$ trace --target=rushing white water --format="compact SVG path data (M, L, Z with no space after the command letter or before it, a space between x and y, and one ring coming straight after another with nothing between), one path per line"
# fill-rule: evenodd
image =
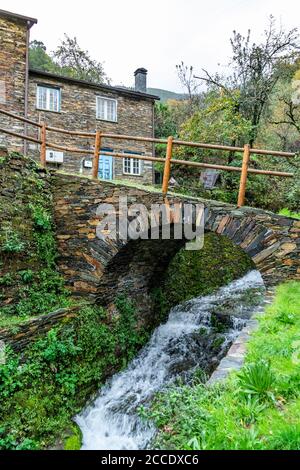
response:
M219 290L215 294L194 299L172 309L167 322L156 329L147 345L141 350L136 358L128 365L127 369L113 376L100 391L94 403L75 418L83 433L83 449L111 450L138 449L145 449L156 431L153 426L138 416L138 408L148 403L155 393L162 389L179 377L188 378L198 367L212 373L212 363L215 367L255 309L255 305L261 302L262 279L258 271L252 271L244 277ZM225 332L217 332L215 317L224 318ZM218 351L213 347L215 340L220 338L224 340Z

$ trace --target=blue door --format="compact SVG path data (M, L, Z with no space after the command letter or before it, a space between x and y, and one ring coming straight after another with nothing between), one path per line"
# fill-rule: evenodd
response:
M113 161L112 156L100 155L99 164L99 178L101 179L108 180L112 180L113 178Z

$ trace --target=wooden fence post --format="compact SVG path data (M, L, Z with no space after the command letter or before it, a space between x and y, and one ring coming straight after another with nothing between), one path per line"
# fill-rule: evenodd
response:
M165 197L168 191L169 182L170 178L171 163L173 144L173 136L169 136L168 138L167 145L166 156L164 170L163 176L162 191L164 197Z
M99 156L101 148L101 133L100 131L96 131L95 144L94 155L93 164L93 168L92 175L93 179L98 179L99 163Z
M46 125L43 121L41 124L42 124L40 137L41 137L40 156L40 162L43 168L44 167L45 169L46 165Z
M250 145L246 144L244 147L243 159L241 175L239 192L237 205L240 207L244 205L245 201L246 186L247 182L248 170L250 158Z

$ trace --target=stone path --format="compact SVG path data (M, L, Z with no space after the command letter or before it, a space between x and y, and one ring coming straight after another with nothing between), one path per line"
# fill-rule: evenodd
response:
M226 379L231 372L239 370L243 366L247 350L247 344L250 338L252 332L258 328L259 323L256 318L251 318L247 323L247 324L241 331L239 335L233 343L225 357L221 361L207 382L207 384L213 384ZM275 289L269 288L266 292L264 302L262 306L258 307L254 316L264 314L266 306L272 303L274 296Z

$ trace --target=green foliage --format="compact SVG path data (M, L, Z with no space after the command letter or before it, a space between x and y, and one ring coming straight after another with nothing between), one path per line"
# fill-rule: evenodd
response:
M104 71L103 64L92 59L87 51L84 51L78 44L76 37L72 38L65 34L64 39L50 56L43 42L35 40L30 43L29 54L29 61L32 68L70 77L89 81L97 83L108 83L109 80Z
M38 447L36 442L34 440L30 439L25 439L18 444L15 440L15 438L10 434L6 434L5 426L4 428L0 428L0 449L5 450L37 450Z
M41 350L41 358L50 364L54 366L58 363L70 359L70 357L76 356L80 349L74 345L72 337L63 341L58 337L57 331L53 329L50 331L45 339L40 339L35 346Z
M11 230L7 230L5 234L5 239L2 244L2 251L6 253L14 253L18 254L24 251L25 247L25 243L21 240L20 235L15 231Z
M176 136L177 131L177 127L173 117L171 108L165 103L155 103L155 109L154 107L155 117L155 138L166 138L171 135Z
M38 230L45 231L50 230L52 227L52 219L51 215L45 208L40 205L37 205L29 204L29 209L31 210L32 214L32 218L34 225Z
M270 367L270 361L260 360L259 362L247 364L243 369L238 375L238 383L240 392L246 395L251 395L256 396L262 401L267 398L271 398L274 399L273 391L274 391L275 376Z
M140 348L147 340L149 336L147 332L143 330L137 330L137 324L136 311L133 303L127 297L123 296L119 296L116 300L116 306L118 310L119 314L118 321L117 319L116 333L118 336L118 348L123 356L125 352L127 357L124 365L125 367L126 363L134 357L136 350Z
M207 142L219 144L236 145L243 144L248 141L250 128L250 123L239 113L237 103L239 98L238 94L230 96L213 91L206 94L204 107L196 112L182 127L179 138L190 141ZM202 155L208 157L212 153L201 150L194 149L189 151L193 156L195 160L203 161ZM220 153L224 156L229 154L223 152L218 152L218 158L220 157ZM187 149L183 149L181 152L186 155Z
M279 215L290 217L300 220L300 214L298 213L293 212L288 209L289 208L284 208L279 211Z
M274 432L274 434L270 440L270 448L276 450L300 450L300 427L299 423L291 425L283 425L278 429Z
M299 369L300 289L300 282L290 281L277 288L275 300L267 309L264 315L259 316L259 328L253 334L248 344L248 352L245 365L239 373L234 373L222 382L211 385L199 384L174 386L156 397L149 412L144 410L144 415L154 420L160 431L153 444L155 448L189 450L300 450L300 373ZM283 311L290 314L297 312L294 324L283 324L280 320L280 314Z
M27 284L28 283L29 283L33 280L34 274L34 273L31 269L27 269L27 270L20 271L19 273L23 282Z
M147 88L147 92L150 94L155 95L159 97L161 102L165 104L166 103L171 100L183 100L187 98L187 95L167 90L155 88Z
M36 163L17 154L12 154L6 159L7 163L0 178L4 187L18 187L13 206L10 199L3 198L0 210L1 217L9 222L0 227L0 240L1 244L0 261L5 262L5 270L7 271L0 281L3 298L13 298L13 302L3 303L0 309L0 325L7 326L14 324L17 319L48 313L53 310L71 305L69 293L65 290L63 278L56 270L56 261L57 253L52 212L52 197L49 185L46 178L41 178ZM20 173L12 170L9 163L22 160L22 169ZM13 252L16 256L7 256Z
M11 274L9 273L6 274L2 277L0 277L0 286L11 286L13 283L13 278Z
M23 287L19 289L19 299L14 308L15 314L22 317L35 316L40 314L47 313L52 310L69 306L70 304L69 294L64 287L64 282L61 276L56 272L51 269L44 269L34 276L34 279L29 286Z
M70 428L70 420L83 406L91 394L96 391L107 377L125 366L133 357L148 337L145 331L139 327L134 306L127 298L121 297L115 300L118 307L118 314L112 320L103 308L95 306L82 308L75 317L64 322L58 327L53 329L29 346L21 356L7 350L5 365L0 365L0 428L5 427L5 440L0 433L0 448L16 449L26 444L43 448L53 444L58 439L65 435L65 431ZM71 450L80 448L81 437L72 425L73 434L66 439L64 449Z
M72 433L65 441L64 446L64 450L70 450L68 451L75 450L80 450L81 448L82 435L79 427L73 424L72 429Z
M35 40L30 42L29 55L29 62L31 68L48 72L57 72L57 67L53 60L47 53L46 47L42 41Z
M259 175L248 175L245 205L267 209L276 212L285 207L294 212L300 212L300 174L299 143L300 121L299 90L300 64L298 55L299 35L296 29L286 30L277 27L275 19L271 16L261 42L252 43L250 29L246 37L235 30L231 39L232 54L227 75L217 74L213 75L204 70L202 76L196 82L193 72L193 66L188 67L183 63L177 67L179 79L187 92L187 99L179 102L174 106L168 105L180 139L184 140L233 146L241 146L248 142L252 147L294 152L298 155L294 158L265 157L252 155L251 166L257 169L289 172L294 174L294 179ZM177 166L172 166L172 173L180 187L180 193L236 204L240 178L238 173L221 171L216 188L210 191L205 190L199 179L200 169ZM241 153L181 147L175 149L176 158L208 163L241 166L242 157ZM202 84L207 86L205 91L200 94L198 88ZM168 114L163 122L167 124L169 120ZM160 147L156 150L160 156ZM157 170L163 170L157 165Z

